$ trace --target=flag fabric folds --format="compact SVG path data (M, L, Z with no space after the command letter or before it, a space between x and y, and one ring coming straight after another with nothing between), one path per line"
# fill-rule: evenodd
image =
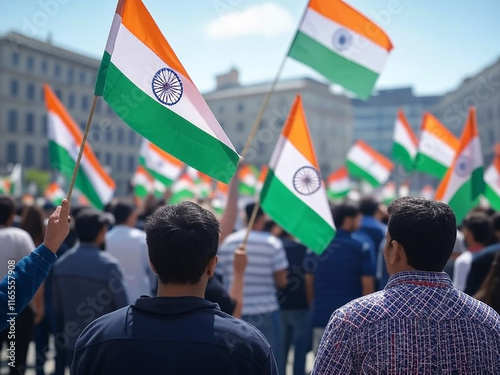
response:
M336 200L344 198L349 193L350 189L350 180L348 175L347 168L344 166L339 168L335 171L330 174L327 180L327 195L329 199Z
M457 151L459 145L459 141L439 120L429 113L424 113L415 165L415 169L420 172L426 173L438 178L442 178L452 163Z
M476 204L479 197L484 191L483 166L482 150L476 122L475 107L470 108L468 117L461 137L459 146L455 157L444 178L436 191L435 199L447 203L453 210L457 219L457 223L461 223L464 218L471 208Z
M323 75L332 82L340 85L352 92L362 99L369 98L376 81L384 67L388 56L393 47L391 41L384 31L362 14L342 1L311 0L307 8L289 52L289 56L311 67Z
M364 180L374 187L380 186L387 181L394 166L392 162L384 156L376 151L363 141L359 140L349 149L346 158L346 165L350 175Z
M316 253L322 253L334 237L335 229L325 191L303 109L301 98L297 96L283 130L276 145L269 164L269 170L260 197L262 208L274 221Z
M82 140L82 134L79 128L56 96L47 84L44 84L44 91L46 106L48 113L48 123L49 155L52 167L58 171L69 180L71 179ZM110 201L114 193L115 187L115 183L102 167L99 162L88 143L86 143L75 183L75 186L82 194L86 196L92 205L101 209Z
M399 110L395 123L393 142L393 149L392 156L394 160L402 165L409 172L413 171L416 155L417 153L418 141L402 110Z
M170 204L176 204L181 202L185 200L191 200L196 198L196 187L191 177L188 173L184 173L173 185L172 190L172 194L169 201Z
M166 186L171 186L173 182L179 178L184 168L184 163L183 163L158 147L146 139L143 139L140 150L139 162L147 171L151 176L158 180Z
M136 170L132 178L132 185L134 188L134 196L141 198L145 198L147 195L153 191L154 178L149 174L143 166L139 165Z
M237 167L239 156L176 55L162 34L151 15L140 0L120 0L117 7L103 57L99 68L95 90L95 95L102 96L119 117L132 128L164 151L202 172L224 182L229 182Z

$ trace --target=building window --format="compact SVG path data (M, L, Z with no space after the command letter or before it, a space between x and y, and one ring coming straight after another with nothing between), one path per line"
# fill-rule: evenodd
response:
M61 66L57 64L55 65L54 66L54 75L57 79L58 78L61 76Z
M239 103L237 107L238 112L241 113L244 111L244 105L243 103Z
M136 167L135 164L136 159L135 155L129 155L128 158L128 163L127 170L129 173L133 173L134 172Z
M105 139L106 143L111 144L113 139L112 134L112 133L111 129L107 129L106 133L105 134Z
M74 109L75 103L75 97L73 93L69 93L68 96L68 108L70 109Z
M34 117L33 113L28 113L26 114L25 129L25 133L28 134L33 134L34 132Z
M19 91L19 86L18 81L13 79L13 80L10 81L10 92L11 96L17 96Z
M6 157L7 163L17 163L18 159L17 158L17 144L12 142L9 142L7 145L7 150Z
M94 153L97 159L100 160L100 152L96 150L94 150Z
M35 99L35 88L34 84L30 83L27 87L27 97L29 101L34 101Z
M111 153L107 152L105 155L105 165L107 166L111 166L112 162L112 157Z
M48 64L46 60L42 60L41 65L41 69L42 73L47 73L48 71Z
M9 133L13 133L17 132L17 123L18 119L17 112L14 110L10 110L8 113L8 124L7 122L8 131Z
M131 130L129 131L128 142L130 146L136 145L135 144L135 131Z
M26 61L26 63L27 69L31 71L34 70L34 58L31 56L27 56Z
M40 150L41 150L41 168L45 170L49 169L50 165L49 164L49 157L48 146L42 146Z
M121 172L123 168L123 156L119 154L116 158L116 170L117 172Z
M80 127L82 131L82 133L85 129L86 125L86 121L81 121L80 123Z
M70 68L67 71L67 79L68 83L72 84L73 82L74 84L74 70Z
M33 167L34 163L34 146L31 144L27 144L25 145L24 162L24 166L27 167Z
M118 128L117 131L117 142L120 146L121 145L124 143L124 132L122 128Z
M243 121L239 121L237 124L237 128L238 132L243 132L245 127L245 126Z
M89 104L88 97L86 96L82 96L81 103L81 109L84 111L88 111L89 109Z
M79 77L79 82L81 83L85 83L86 81L86 76L85 72L81 71L83 72L80 72Z
M12 55L12 65L17 66L18 66L20 58L19 53L17 52L13 52Z
M42 135L48 136L48 130L47 117L48 116L44 115L42 117Z

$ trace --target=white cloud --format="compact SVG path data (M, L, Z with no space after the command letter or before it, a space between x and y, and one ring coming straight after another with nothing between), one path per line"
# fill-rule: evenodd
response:
M273 3L266 3L249 7L241 11L235 11L226 13L209 23L206 28L207 35L214 39L225 40L242 36L274 36L289 32L294 30L295 26L293 18L287 9Z

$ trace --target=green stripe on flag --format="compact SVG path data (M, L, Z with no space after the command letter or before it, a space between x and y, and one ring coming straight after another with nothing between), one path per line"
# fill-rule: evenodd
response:
M378 74L370 70L335 53L302 32L298 31L289 53L289 56L311 67L333 82L341 85L362 99L366 99L370 97L377 78Z
M335 192L335 193L329 190L326 191L328 199L333 200L340 200L346 197L348 194L350 190L346 190L342 192Z
M484 174L483 167L479 167L472 171L471 180L471 196L473 200L474 200L484 193L485 188L484 177L483 179Z
M500 211L500 197L492 187L488 184L486 184L485 187L485 192L484 194L491 206L491 207L497 211Z
M414 167L414 161L405 147L398 143L394 142L393 147L393 151L392 155L394 160L400 164L409 172L413 171Z
M417 153L415 164L415 170L420 172L429 174L435 177L440 178L444 177L447 171L447 167L439 163L433 159L421 153Z
M103 96L104 89L106 82L106 78L108 70L108 68L110 64L111 56L109 53L105 52L104 53L98 70L94 95L99 96Z
M479 200L478 197L472 197L472 186L471 179L469 179L459 188L449 201L448 205L451 207L455 214L457 222L457 226L461 224L463 220L472 208L479 204Z
M196 126L150 97L136 86L111 63L108 68L103 97L119 117L133 129L162 149L196 169L227 184L235 172L239 159L238 154L217 139L211 136Z
M367 181L369 183L373 186L376 187L381 185L379 181L369 173L365 170L361 168L358 165L348 160L346 162L346 166L351 176L357 177Z
M75 167L75 162L67 150L56 143L52 141L49 141L49 155L52 167L62 173L68 181L70 181ZM81 165L80 165L75 182L75 186L82 194L86 196L92 205L101 210L104 206L96 192L92 184Z
M297 197L275 176L273 171L270 169L261 193L261 205L264 211L288 232L296 237L305 245L318 254L322 254L335 235L335 230L326 222L313 210Z

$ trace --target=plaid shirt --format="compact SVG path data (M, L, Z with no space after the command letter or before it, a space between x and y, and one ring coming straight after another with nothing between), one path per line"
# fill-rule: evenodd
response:
M355 300L335 311L330 320L322 339L312 374L496 374L500 374L500 317L493 309L465 294L454 289L451 280L445 273L423 272L400 272L392 276L384 290Z

